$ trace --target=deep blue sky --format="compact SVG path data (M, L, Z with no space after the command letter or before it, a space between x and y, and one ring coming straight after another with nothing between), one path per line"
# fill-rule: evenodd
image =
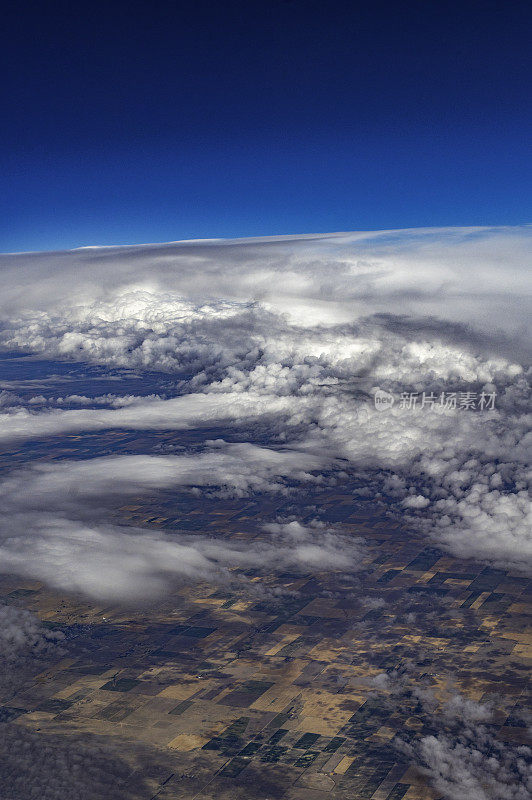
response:
M13 3L2 19L2 87L0 229L0 251L64 248L91 244L118 244L202 237L241 236L439 225L531 223L532 147L532 5L528 2L384 2L346 3L305 0L118 3L106 3Z

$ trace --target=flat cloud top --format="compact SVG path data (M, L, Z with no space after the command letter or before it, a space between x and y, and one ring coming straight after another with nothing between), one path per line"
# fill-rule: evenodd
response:
M72 251L0 255L3 284L0 315L30 310L49 311L67 304L116 303L117 296L132 292L180 294L195 303L240 303L256 300L304 324L336 323L379 312L432 314L463 323L481 321L514 334L527 320L523 313L519 320L507 313L512 306L524 312L523 296L530 293L528 277L532 236L532 226L513 227L421 229L237 240L189 241L157 245L83 248ZM114 310L118 317L124 309L118 302Z

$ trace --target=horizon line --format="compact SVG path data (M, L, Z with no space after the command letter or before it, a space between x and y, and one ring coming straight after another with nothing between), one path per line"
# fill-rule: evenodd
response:
M511 230L532 227L532 222L509 224L426 226L419 226L400 228L355 229L342 231L299 233L252 236L220 237L207 237L151 242L142 242L107 245L82 245L74 247L46 249L42 250L24 250L0 252L0 256L10 256L64 253L75 252L82 250L105 250L150 247L163 247L175 245L207 244L218 245L229 243L259 243L336 238L344 236L357 235L362 237L367 234L391 234L413 232L427 232L461 231L474 232L493 230Z

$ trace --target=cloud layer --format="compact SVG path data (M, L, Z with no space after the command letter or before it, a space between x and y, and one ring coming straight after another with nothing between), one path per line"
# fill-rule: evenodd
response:
M88 248L68 252L1 256L5 290L0 306L0 343L4 349L31 353L34 357L77 361L132 371L138 378L158 371L166 376L169 392L132 395L20 395L8 389L0 418L0 440L5 446L67 435L109 430L194 431L200 441L212 427L229 431L238 445L211 446L180 456L129 456L31 468L7 476L0 488L4 514L2 550L9 567L69 589L102 592L101 563L129 565L121 576L110 566L109 581L125 597L134 572L150 594L165 583L167 571L205 577L232 564L250 563L258 553L236 551L233 545L208 542L193 545L159 534L120 529L110 517L118 497L153 494L164 486L237 495L287 491L290 484L319 482L330 475L341 482L343 471L362 474L377 495L406 520L451 552L524 572L532 563L528 470L530 444L527 287L532 228L518 228L414 230L234 241L188 242L140 247ZM478 410L441 405L442 396L494 394L494 408ZM377 387L393 394L397 402L385 412L377 411L372 400ZM335 555L323 560L333 568L347 568L352 558L337 539ZM68 581L82 550L86 573ZM417 396L415 408L401 407L400 395ZM249 442L249 431L262 430L261 448ZM283 564L290 564L289 547L282 544ZM90 573L100 573L92 589Z
M318 524L303 526L295 521L264 524L262 535L256 535L252 543L241 544L207 536L192 537L175 531L168 535L109 521L121 505L144 496L156 496L165 490L185 488L193 492L210 491L221 497L242 497L255 493L290 491L286 481L313 481L322 463L318 457L290 450L274 451L249 444L227 445L217 441L202 453L177 456L123 456L41 464L14 472L0 485L0 553L5 571L36 577L57 588L107 600L133 600L159 595L172 580L230 581L232 568L250 569L259 566L262 571L282 571L287 569L355 571L364 548L356 539L343 536Z

